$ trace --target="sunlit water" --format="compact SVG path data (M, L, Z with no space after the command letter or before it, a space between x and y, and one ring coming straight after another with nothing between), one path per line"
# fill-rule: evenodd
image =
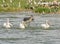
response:
M21 12L23 13L0 13L0 44L60 44L60 15L56 14L52 15L54 14L50 15L40 15L33 13L29 13L25 12L27 13ZM32 22L30 24L26 29L21 29L19 28L19 24L25 16L26 17L27 17L31 15L34 15L34 19L36 19ZM11 23L13 24L13 27L9 29L7 29L3 27L3 23L6 22L6 19L9 18ZM51 23L51 27L48 29L44 29L40 27L42 26L40 26L43 22L44 24L46 19L47 20L48 19Z

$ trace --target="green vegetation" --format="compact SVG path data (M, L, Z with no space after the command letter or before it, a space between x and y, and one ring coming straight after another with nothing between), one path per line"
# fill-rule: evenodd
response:
M50 11L50 9L49 8L41 7L36 7L38 8L34 9L35 12L39 12L40 13L44 12L49 13Z
M43 13L55 13L60 10L60 8L54 8L42 7L38 7L33 10L36 12L41 13L45 12Z
M12 2L10 2L11 0L5 0L3 1L3 0L0 0L0 12L3 12L4 11L4 12L14 12L14 11L22 11L22 10L27 10L27 9L30 10L30 9L35 12L42 13L44 12L44 13L50 13L53 12L54 13L60 11L60 6L57 6L57 7L55 6L54 7L49 7L45 5L37 5L37 4L34 4L34 0L32 0L32 2L30 3L28 2L28 0L12 0ZM54 0L42 0L42 2L53 2ZM35 0L38 4L39 0ZM60 1L60 0L57 1ZM33 3L31 4L31 3Z
M12 4L10 1L11 0L4 0L6 2L2 2L4 1L2 0L0 0L0 12L3 11L7 12L6 11L8 12L13 11L19 11L25 8L26 4L27 6L26 0L12 0ZM19 4L20 2L20 6Z

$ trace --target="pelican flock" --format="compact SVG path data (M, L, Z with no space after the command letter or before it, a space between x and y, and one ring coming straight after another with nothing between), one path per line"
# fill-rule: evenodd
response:
M23 29L26 29L24 28L28 27L28 22L29 24L32 20L33 22L33 16L29 17L27 17L23 19L24 20L20 22L19 27ZM4 24L3 22L3 27L7 28L11 28L13 25L9 22L9 18L7 18L7 20ZM50 27L50 24L48 20L46 20L44 24L43 22L41 25L42 28L46 29Z

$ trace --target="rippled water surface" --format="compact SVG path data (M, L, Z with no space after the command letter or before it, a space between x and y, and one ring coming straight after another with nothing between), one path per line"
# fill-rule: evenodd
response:
M35 13L29 13L25 12L27 13L23 12L21 13L0 13L0 44L60 44L60 15L56 14L52 15L54 14L50 15L51 14L45 15L39 15ZM36 19L32 22L30 24L26 29L21 29L19 28L19 24L25 16L26 17L27 17L31 15L34 15L34 19ZM46 19L47 20L48 19L50 21L51 25L52 26L48 29L44 29L40 27L42 26L40 26L43 22L44 24ZM13 24L13 27L9 29L7 29L3 27L3 23L6 22L6 19L9 18L11 23Z

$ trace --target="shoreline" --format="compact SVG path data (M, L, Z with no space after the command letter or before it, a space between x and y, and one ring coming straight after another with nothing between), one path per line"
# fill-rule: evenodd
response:
M23 9L25 10L15 11L6 11L8 12L1 11L0 13L35 13L44 15L49 14L60 14L60 11L59 11L55 13L51 12L52 13L44 13L34 12L33 10L29 9Z

